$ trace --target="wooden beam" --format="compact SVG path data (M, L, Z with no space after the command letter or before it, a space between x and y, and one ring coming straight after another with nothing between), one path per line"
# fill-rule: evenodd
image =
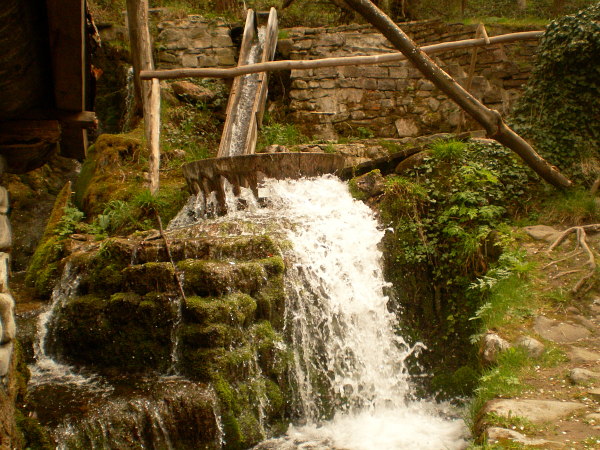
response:
M85 110L86 81L87 77L85 4L85 0L46 0L48 15L48 26L54 84L54 93L55 105L57 109L77 112ZM80 129L75 131L64 133L61 145L61 151L65 156L83 159L87 148L87 134L85 130Z
M407 60L406 56L401 53L389 53L377 55L329 58L310 60L283 60L244 65L232 68L187 68L149 71L144 69L140 75L141 79L175 79L191 77L222 78L232 78L251 73L291 70L304 70L328 67L363 65L372 65ZM429 45L420 49L428 54L432 54L461 49L526 40L538 40L542 35L544 31L531 31L500 35L488 38L462 40Z
M159 187L159 177L160 155L159 141L160 133L160 87L157 79L140 82L141 97L144 115L144 123L146 143L149 148L149 160L150 190L152 194L157 194ZM135 76L139 79L140 70L154 70L151 39L148 27L148 0L127 0L127 6L129 33Z
M487 135L518 154L529 167L533 169L541 178L556 187L563 188L571 186L571 181L564 177L558 169L550 164L544 159L523 139L510 128L502 119L501 114L488 108L470 94L449 75L445 72L430 58L384 13L368 0L345 0L348 4L384 35L397 49L401 51L414 66L428 79L474 119L486 129Z
M59 122L55 120L20 120L0 122L0 154L7 160L7 171L11 173L24 173L43 165L54 152L62 134Z

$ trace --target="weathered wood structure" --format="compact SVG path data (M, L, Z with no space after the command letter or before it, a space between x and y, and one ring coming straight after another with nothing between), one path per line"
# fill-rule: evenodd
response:
M63 156L84 159L87 147L87 129L96 125L93 111L92 74L89 58L90 44L85 0L48 0L44 2L29 0L5 0L0 7L0 88L3 93L0 99L0 153L7 161L6 170L10 172L23 172L41 166L58 146Z

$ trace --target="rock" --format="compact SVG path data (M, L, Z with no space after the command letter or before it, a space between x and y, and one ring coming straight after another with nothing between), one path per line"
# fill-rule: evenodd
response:
M600 354L583 348L573 346L567 353L569 358L571 362L578 363L583 363L596 362L600 360Z
M383 193L384 189L385 183L384 179L379 170L375 170L366 174L353 179L351 184L361 193L360 197L369 198L376 196Z
M5 250L11 248L12 244L12 231L10 222L7 216L3 214L0 214L0 250Z
M413 120L405 119L399 119L395 121L396 129L398 133L399 137L411 137L416 136L420 133L418 127Z
M576 402L566 402L554 400L532 400L528 399L524 400L510 399L497 399L489 401L484 407L482 411L486 414L493 413L503 417L512 417L517 416L522 417L534 423L552 422L562 418L578 410L586 408L586 405Z
M550 443L549 441L541 439L532 439L527 437L521 433L508 429L497 427L491 427L485 430L485 434L487 438L487 442L491 444L501 443L501 441L510 441L529 446L544 446Z
M600 378L600 373L594 372L587 369L581 368L572 368L568 376L568 378L575 384L581 384L595 379Z
M585 327L592 332L596 330L596 325L589 319L583 316L579 315L575 315L571 318L577 322Z
M14 340L16 336L16 328L14 316L14 301L11 295L7 293L0 294L0 321L2 326L2 330L0 336L0 345L5 344Z
M587 392L587 394L588 396L595 401L600 401L600 389L592 389Z
M528 355L533 358L539 358L543 353L545 349L544 345L539 341L535 339L528 336L521 336L516 340L515 345L524 349L525 349Z
M543 316L538 316L534 322L534 329L542 338L558 343L572 343L589 337L591 333L588 329L582 326L557 321Z
M542 240L550 243L554 242L561 232L557 230L552 227L544 225L537 225L533 226L529 226L524 228L525 232L535 240Z
M600 413L590 413L585 416L585 418L591 421L593 421L600 422Z
M492 332L488 332L482 339L480 351L480 356L482 360L485 364L493 364L496 362L498 354L502 351L510 348L510 344L504 339Z
M171 84L172 89L177 96L183 100L208 104L215 100L217 94L209 89L201 87L189 81L179 81Z
M7 375L9 370L13 347L13 342L9 342L0 346L0 377L3 377Z
M10 267L10 253L0 252L0 292L3 293L8 292L8 283Z
M406 170L411 169L421 164L426 156L428 155L428 151L422 151L412 155L403 160L397 165L395 169L395 173L401 173Z
M0 186L0 214L7 214L10 206L9 201L9 196L8 192L6 188L2 186Z

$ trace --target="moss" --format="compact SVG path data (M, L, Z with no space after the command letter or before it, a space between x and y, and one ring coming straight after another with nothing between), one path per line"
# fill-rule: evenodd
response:
M241 438L241 443L243 448L251 448L265 438L264 434L262 432L262 428L259 422L253 413L248 410L244 410L241 414L238 419Z
M267 282L254 296L257 306L256 315L257 319L269 320L276 329L282 329L284 325L285 303L286 298L285 294L283 274L270 277Z
M122 272L123 276L123 280L129 289L141 294L151 291L173 291L177 289L177 285L175 279L175 273L173 265L169 262L151 262L143 264L135 265L124 268Z
M282 416L284 411L285 405L285 399L283 393L278 385L270 379L265 379L265 393L268 400L267 413L270 418L278 417Z
M36 418L26 416L21 412L17 410L15 417L18 431L19 431L23 438L23 448L34 450L51 450L57 447L52 442L47 431L39 422Z
M223 428L223 450L240 450L245 448L242 444L242 436L238 422L236 418L232 412L227 411L221 415L221 420Z
M206 326L195 324L183 325L180 328L180 333L181 345L183 346L182 351L186 351L188 347L195 348L228 347L237 339L241 338L241 334L239 330L222 324L212 324Z
M179 360L181 373L189 378L201 381L211 381L216 377L222 374L228 374L227 355L227 351L221 348L189 350L181 352Z
M285 265L282 256L271 256L273 257L263 259L259 261L263 266L269 276L279 275L283 273L285 269Z
M239 291L250 294L260 288L266 282L266 272L262 265L255 262L233 263L228 263L212 261L202 261L189 259L177 263L177 268L184 273L185 285L186 293L189 293L202 296L219 296L234 291Z
M356 181L356 178L352 178L348 183L349 191L353 198L357 200L363 201L369 198L368 194L359 188Z
M171 363L171 334L174 318L174 312L167 296L143 297L133 292L113 294L109 299L92 294L72 299L57 313L51 325L53 340L50 345L70 363L90 365L101 372L115 367L127 372L145 372L149 369L165 371Z
M443 399L448 399L460 397L468 397L472 395L477 383L479 376L478 371L474 368L470 366L463 366L452 372L439 372L432 377L431 388L437 392L438 398Z
M251 296L241 293L236 293L218 298L210 297L206 298L200 297L188 297L184 309L184 316L186 321L203 324L216 323L222 323L232 325L247 326L252 321L256 307L256 302Z
M51 236L40 244L37 248L31 260L26 272L25 283L29 286L33 287L37 296L41 298L50 298L53 288L57 281L60 275L58 262L64 255L64 242L55 236Z

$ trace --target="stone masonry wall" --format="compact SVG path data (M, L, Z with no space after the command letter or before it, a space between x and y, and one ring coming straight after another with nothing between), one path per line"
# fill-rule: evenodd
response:
M456 131L461 120L461 110L418 72L407 61L370 66L352 66L301 71L295 70L291 73L290 118L308 134L326 139L336 139L340 136L357 135L359 126L368 129L377 137L406 137L432 133ZM503 115L508 112L530 74L537 41L522 41L517 43L497 45L479 49L471 92L491 108L499 110ZM388 41L371 27L352 25L333 29L315 29L301 28L288 30L288 58L293 59L312 59L341 56L368 55L395 51ZM439 21L400 24L401 28L420 45L474 38L477 25L445 24ZM436 54L433 59L464 86L466 81L472 50L468 49ZM488 28L489 35L501 34L517 30ZM463 130L481 128L475 123L468 120ZM286 42L280 42L280 48L286 48Z
M211 20L195 15L191 15L184 19L159 22L158 27L159 33L155 44L158 50L157 64L159 68L192 67L231 67L237 65L238 50L231 39L230 32L230 26L224 22Z
M428 81L408 61L376 65L316 69L291 72L291 83L288 120L297 124L306 135L326 139L337 139L341 136L359 135L361 127L369 130L376 137L408 137L432 133L479 129L479 125L469 119L462 125L463 115L459 108ZM198 16L190 16L185 19L160 22L157 42L159 68L189 67L230 67L236 64L238 50L231 38L231 26L219 21L211 21ZM471 92L491 108L499 110L503 115L508 113L530 74L538 41L521 41L514 43L479 48ZM385 38L368 25L349 25L335 28L295 28L284 30L285 38L279 40L277 59L313 59L342 56L371 55L395 51ZM401 28L420 45L474 38L477 25L449 24L433 20L400 24ZM461 83L465 84L473 49L467 49L435 54L433 59ZM487 26L488 34L493 35L524 30Z

